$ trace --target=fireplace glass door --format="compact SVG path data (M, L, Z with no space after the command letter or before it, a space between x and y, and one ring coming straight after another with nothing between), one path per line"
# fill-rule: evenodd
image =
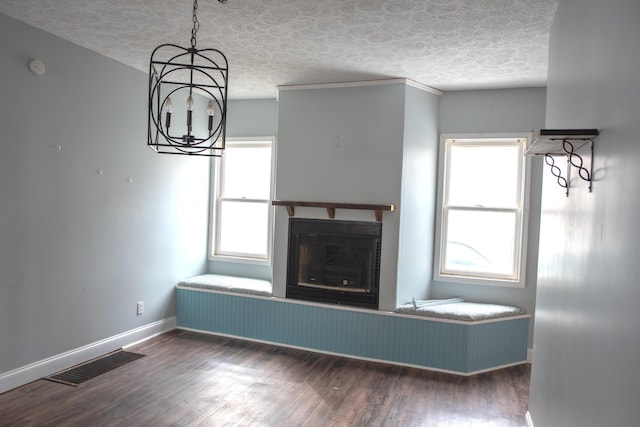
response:
M322 220L291 218L290 222L287 291L287 297L320 302L378 308L378 299L380 257L381 223L373 222Z

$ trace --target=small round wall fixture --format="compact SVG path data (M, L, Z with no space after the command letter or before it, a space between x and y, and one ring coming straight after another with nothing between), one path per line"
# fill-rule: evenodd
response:
M29 62L29 68L31 72L39 76L41 76L45 74L45 65L41 60L35 59Z
M193 1L193 27L191 37L191 47L186 48L173 44L164 44L155 48L151 55L149 74L148 145L158 153L220 157L225 149L228 75L228 63L225 55L219 49L197 49L196 44L196 36L199 26L197 15L198 1ZM183 111L173 117L179 107L177 100L184 100ZM195 106L206 103L206 108L199 109ZM218 0L220 4L227 0Z

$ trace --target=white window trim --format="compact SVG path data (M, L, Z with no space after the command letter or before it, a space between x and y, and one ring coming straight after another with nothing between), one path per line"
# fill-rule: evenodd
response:
M267 254L266 258L256 258L248 257L244 254L236 256L229 254L220 255L215 253L216 241L215 243L218 217L217 219L217 209L216 205L220 188L220 183L218 178L221 165L221 158L212 156L211 161L210 181L209 226L208 253L208 260L213 261L271 266L273 257L274 208L269 201L268 212L268 229ZM244 142L248 143L266 141L271 141L271 170L270 199L273 197L275 184L275 166L276 158L275 137L271 136L263 137L227 137L226 142ZM251 201L244 198L243 201Z
M521 189L522 201L522 222L520 255L518 260L520 271L518 280L491 278L482 278L448 274L440 274L441 256L443 252L444 244L442 237L442 221L444 208L443 204L444 196L444 181L446 164L445 159L446 149L445 140L452 139L478 139L525 138L529 144L533 134L529 132L517 132L513 133L479 133L457 134L441 134L439 144L438 179L436 219L436 230L433 267L433 281L464 284L496 286L515 288L524 288L526 280L527 243L528 239L531 162L529 156L523 156L524 178Z

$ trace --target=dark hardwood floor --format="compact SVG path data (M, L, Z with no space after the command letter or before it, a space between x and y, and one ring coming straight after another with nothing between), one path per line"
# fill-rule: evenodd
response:
M145 354L143 358L74 387L44 380L40 380L0 395L0 425L7 426L438 426L522 426L527 408L530 368L527 364L469 377L465 377L351 359L183 331L173 331L128 348L129 351Z

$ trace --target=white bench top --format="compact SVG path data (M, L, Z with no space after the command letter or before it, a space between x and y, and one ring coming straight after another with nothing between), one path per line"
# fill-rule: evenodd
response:
M193 288L216 290L246 294L264 296L272 296L272 284L270 281L243 277L230 276L214 274L204 274L185 279L177 284L179 286Z
M465 321L470 321L468 322L523 315L526 314L525 310L519 307L494 304L468 302L460 298L455 298L446 300L429 300L417 301L400 306L394 312L398 313L446 319Z

